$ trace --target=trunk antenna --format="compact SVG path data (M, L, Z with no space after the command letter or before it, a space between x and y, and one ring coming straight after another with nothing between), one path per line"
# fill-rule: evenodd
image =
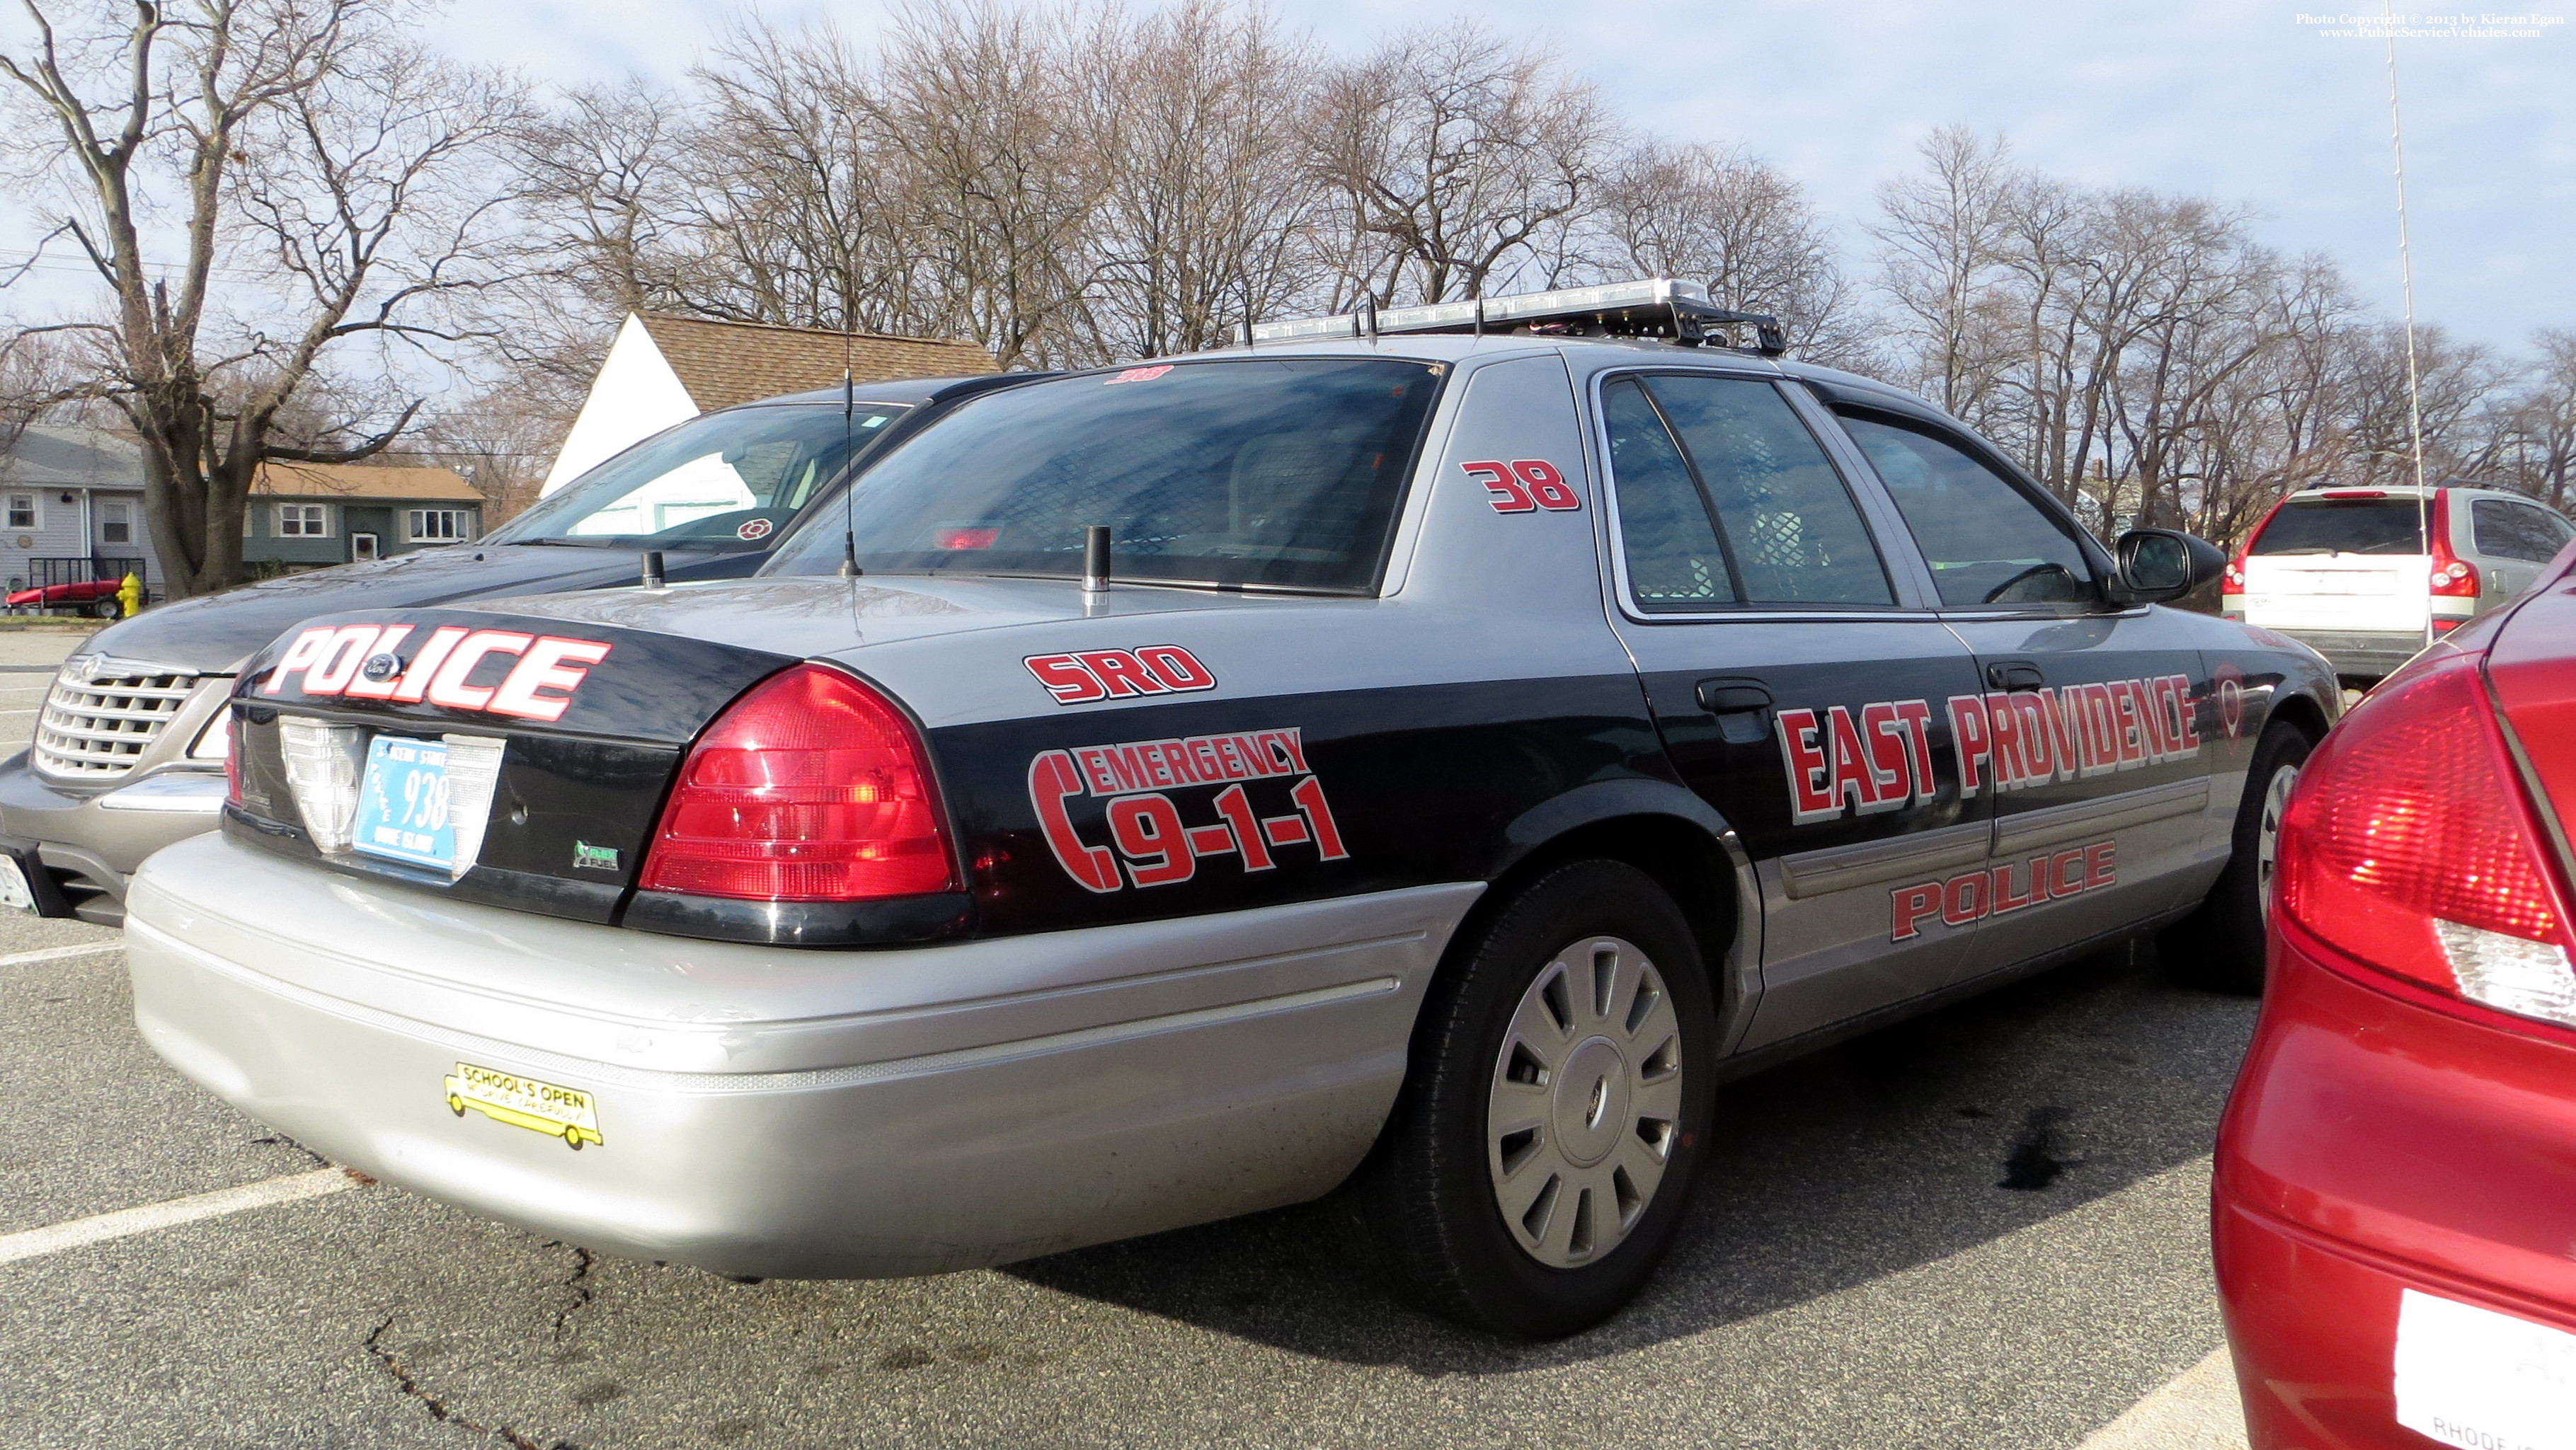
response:
M840 569L841 577L854 578L862 574L855 557L854 498L856 475L852 467L854 449L854 374L850 362L850 339L845 330L844 414L845 444L842 464L844 504L844 554Z

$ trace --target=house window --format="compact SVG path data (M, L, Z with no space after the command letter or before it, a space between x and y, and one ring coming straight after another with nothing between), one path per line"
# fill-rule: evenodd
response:
M329 533L325 504L279 504L277 508L277 532L282 537L327 537Z
M100 506L100 536L103 544L130 544L132 540L131 506L123 501L103 501Z
M41 527L37 496L32 493L13 493L6 496L6 507L7 527L11 529L35 529Z
M414 509L408 511L409 539L416 543L443 543L462 542L468 535L470 510L461 509Z

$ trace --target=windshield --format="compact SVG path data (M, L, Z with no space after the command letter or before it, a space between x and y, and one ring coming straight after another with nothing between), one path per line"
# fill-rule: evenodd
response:
M2283 506L2247 547L2251 556L2346 553L2407 556L2425 553L2418 500L2398 499L2298 502Z
M906 407L862 402L846 417L840 402L743 407L710 414L668 430L593 468L489 535L485 542L729 550L767 548L801 509L835 480L845 459L868 448Z
M865 572L957 572L1074 577L1080 573L1085 525L1112 528L1113 576L1141 581L1365 592L1375 587L1410 466L1443 370L1436 364L1382 360L1282 359L1151 365L1029 384L977 400L914 437L871 469L850 497L849 531ZM841 565L844 535L837 518L818 518L780 549L765 573L829 573Z

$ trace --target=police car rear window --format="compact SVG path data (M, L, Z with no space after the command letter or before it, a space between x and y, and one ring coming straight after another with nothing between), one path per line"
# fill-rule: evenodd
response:
M1074 577L1080 575L1085 525L1112 529L1113 578L1364 593L1378 582L1402 493L1441 375L1433 364L1382 360L1249 359L1148 366L1048 380L979 399L925 430L866 474L852 500L847 524L859 567L871 573L944 572ZM768 573L828 573L844 554L842 520L818 516L783 546Z

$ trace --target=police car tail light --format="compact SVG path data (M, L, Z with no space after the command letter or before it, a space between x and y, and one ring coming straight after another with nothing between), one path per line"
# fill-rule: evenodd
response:
M800 664L755 687L717 719L691 750L658 826L638 884L645 890L754 900L843 901L914 895L955 889L950 852L925 748L910 721L885 697L852 677L817 666Z
M2566 899L2498 725L2476 659L2463 656L2420 673L2362 704L2318 749L2294 789L2279 839L2278 908L2311 934L2363 962L2507 1012L2576 1025L2576 980Z

